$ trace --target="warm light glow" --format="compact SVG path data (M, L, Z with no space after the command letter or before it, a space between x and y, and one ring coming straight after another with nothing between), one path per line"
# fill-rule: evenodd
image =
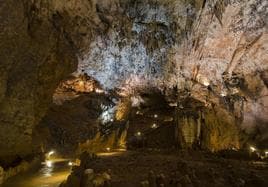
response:
M104 93L104 91L100 89L96 88L95 91L97 93Z
M52 161L47 161L45 162L47 167L51 168L52 166Z
M138 112L137 110L136 114L140 114L139 110Z
M230 148L234 151L238 151L239 150L235 147Z
M250 146L250 150L253 152L257 151L256 150L256 148L252 146Z
M73 163L72 162L68 162L69 167L70 166L73 166Z
M79 82L79 86L84 86L84 81L80 80Z
M125 152L116 151L114 152L107 152L101 153L97 153L98 156L111 156L120 155L124 153Z
M141 132L137 132L137 136L141 136Z
M106 150L107 151L109 152L111 150L110 147L107 147Z
M150 127L154 129L158 127L157 126L155 123Z
M48 154L48 156L50 156L54 154L55 152L54 151L50 151Z
M154 114L154 118L157 118L159 116L156 114Z
M265 155L268 156L268 151L265 151Z

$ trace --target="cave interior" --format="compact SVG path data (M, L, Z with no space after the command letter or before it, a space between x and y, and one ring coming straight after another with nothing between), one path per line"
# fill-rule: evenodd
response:
M0 0L0 186L7 187L186 187L264 187L268 186L268 0L56 0Z

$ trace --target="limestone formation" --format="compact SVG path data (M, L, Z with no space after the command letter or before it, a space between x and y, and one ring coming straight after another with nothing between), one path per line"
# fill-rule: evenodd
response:
M39 143L33 140L34 128L44 117L56 96L55 91L62 81L71 74L79 78L85 74L95 80L104 93L120 96L122 104L116 114L119 121L127 122L129 108L140 102L130 105L129 98L140 98L141 91L148 92L156 88L176 110L175 116L170 116L176 123L176 135L182 147L189 148L199 147L213 151L244 147L246 142L254 141L262 145L267 145L268 135L267 80L268 60L268 35L267 31L268 3L264 0L121 0L20 0L0 0L0 138L0 162L11 163L15 160L41 151ZM98 119L106 122L115 112L113 106ZM76 95L70 95L67 100L77 98ZM64 107L64 101L60 100Z

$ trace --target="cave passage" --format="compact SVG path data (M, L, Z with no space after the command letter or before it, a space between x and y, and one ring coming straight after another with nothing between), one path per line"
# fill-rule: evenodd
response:
M195 187L268 187L268 0L56 0L0 0L0 187Z

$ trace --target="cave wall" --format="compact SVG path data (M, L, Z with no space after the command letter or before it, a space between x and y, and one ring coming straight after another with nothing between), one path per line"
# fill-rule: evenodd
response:
M56 26L52 16L54 10L49 7L42 1L21 1L11 0L7 1L1 0L0 5L0 105L0 158L12 160L14 155L15 157L28 155L33 153L32 134L33 127L38 123L45 113L52 100L52 95L60 80L73 71L74 71L77 64L77 59L75 55L75 50L66 36L63 31Z
M185 149L200 149L212 151L212 152L229 149L238 149L242 148L241 131L239 127L240 123L240 120L236 118L226 110L219 107L214 107L216 108L210 109L205 108L199 109L193 108L185 112L185 109L177 110L177 119L175 120L176 130L175 135L176 141L179 147Z
M120 88L123 95L129 95L138 87L156 87L168 95L169 89L188 90L193 98L202 101L210 110L214 104L222 110L227 110L230 118L239 118L239 128L256 141L261 141L267 139L267 75L267 15L267 1L255 0L248 1L242 0L178 1L174 0L160 1L133 1L95 2L97 16L106 27L105 32L97 33L79 61L78 73L85 72L97 80L107 89Z
M268 68L267 53L268 49L267 42L268 37L267 32L267 23L268 17L267 6L267 2L258 1L208 1L193 24L193 28L191 34L186 42L184 47L180 46L175 57L177 68L180 72L179 76L178 87L189 89L193 97L203 102L209 108L216 105L218 109L225 111L222 116L218 114L219 120L225 121L225 119L235 119L239 128L252 138L258 134L253 140L256 141L267 139L267 105L268 101L266 80L265 76ZM225 125L220 125L216 128L224 128L220 131L224 132ZM229 134L227 128L226 134ZM213 124L216 122L209 121Z
M87 49L87 52L80 58L78 68L78 73L84 72L98 80L105 89L121 88L124 94L129 94L134 87L141 87L150 86L160 87L166 79L168 74L172 73L172 69L167 66L168 56L173 46L179 45L191 27L196 11L199 7L194 1L161 0L151 1L143 1L128 0L124 1L107 1L95 2L96 8L96 15L107 28L104 32L97 33Z
M268 135L267 130L267 71L268 67L267 56L268 47L267 22L267 1L257 0L212 0L208 1L200 0L167 0L163 1L105 0L101 1L91 0L67 0L59 1L47 0L17 1L13 0L7 1L1 0L0 13L1 17L0 46L0 123L1 127L0 136L0 157L6 157L13 155L24 155L32 152L31 136L33 126L38 123L45 113L52 99L52 94L61 79L68 74L75 70L77 57L79 62L77 74L85 72L100 82L105 89L121 88L121 93L128 95L138 87L156 87L168 95L168 89L188 90L192 97L204 103L209 110L215 105L225 110L230 118L239 118L239 128L249 134L258 135L253 137L261 141L267 139ZM218 128L225 127L214 120L207 120Z

